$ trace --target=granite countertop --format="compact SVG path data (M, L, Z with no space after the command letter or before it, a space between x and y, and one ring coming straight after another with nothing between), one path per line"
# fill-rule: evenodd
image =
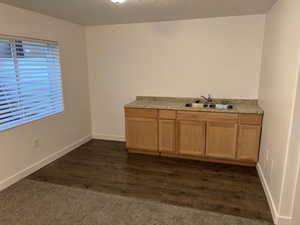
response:
M165 97L156 97L138 96L135 101L125 105L125 108L140 108L163 109L171 110L190 111L197 111L214 112L237 113L245 113L264 114L263 110L258 104L258 100L231 99L214 99L214 103L231 104L233 105L233 109L228 109L224 110L218 109L196 108L188 107L185 106L186 103L191 103L198 99L194 98L187 98Z

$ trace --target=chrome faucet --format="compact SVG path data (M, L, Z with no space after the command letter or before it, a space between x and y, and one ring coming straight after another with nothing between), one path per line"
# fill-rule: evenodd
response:
M212 103L213 101L212 97L209 93L208 97L202 96L200 97L203 98L206 102L207 103Z

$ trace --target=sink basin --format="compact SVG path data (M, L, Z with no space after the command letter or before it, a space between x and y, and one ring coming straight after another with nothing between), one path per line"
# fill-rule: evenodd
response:
M191 107L196 108L205 108L203 103L191 103Z
M222 104L206 103L189 103L185 105L185 107L194 108L212 109L226 110L230 110L234 108L234 106L229 104Z

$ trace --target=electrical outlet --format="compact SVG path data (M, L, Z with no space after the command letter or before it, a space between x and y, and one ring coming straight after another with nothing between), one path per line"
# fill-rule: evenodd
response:
M39 148L40 144L40 142L39 138L35 138L35 140L34 138L32 144L34 148Z

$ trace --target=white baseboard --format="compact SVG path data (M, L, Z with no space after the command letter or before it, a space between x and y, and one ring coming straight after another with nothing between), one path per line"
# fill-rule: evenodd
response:
M1 181L0 182L0 191L1 191L15 183L45 166L59 158L70 152L85 143L91 140L91 135L88 135L63 148L63 149L54 153L24 169L9 177Z
M269 204L271 211L271 213L273 218L274 224L279 225L279 217L274 201L270 191L270 189L267 182L261 167L259 163L257 165L257 169L260 179L262 183L263 188L267 198L267 200Z
M123 136L112 135L98 134L94 134L91 136L95 139L105 140L118 141L125 141L125 137Z
M292 223L292 218L291 217L279 216L278 221L278 225L291 225Z

